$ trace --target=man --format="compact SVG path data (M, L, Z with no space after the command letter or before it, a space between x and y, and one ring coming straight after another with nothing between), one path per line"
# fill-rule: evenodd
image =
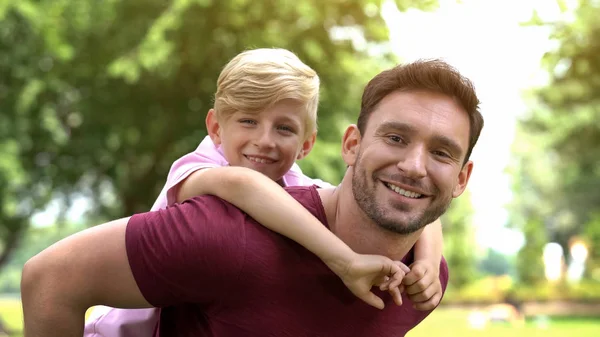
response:
M264 228L238 209L216 197L201 196L164 210L113 221L65 239L30 260L23 270L22 289L26 336L82 336L84 310L96 304L133 308L156 306L162 308L156 336L378 336L403 335L427 316L428 312L416 311L405 298L403 306L393 306L391 296L378 292L387 306L381 311L368 306L353 296L330 270L314 255L289 240ZM384 71L371 80L364 91L358 123L347 128L342 140L342 156L348 167L341 184L335 188L318 190L313 187L287 188L290 194L357 253L382 255L411 264L413 246L425 226L443 214L453 198L460 196L467 185L473 166L469 157L483 126L478 100L471 83L448 65L439 61L421 61ZM447 267L444 261L439 277L445 289L447 282ZM233 168L255 179L261 178L242 168Z

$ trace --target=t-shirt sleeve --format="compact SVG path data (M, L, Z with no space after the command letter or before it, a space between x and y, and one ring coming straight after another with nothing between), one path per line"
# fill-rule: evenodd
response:
M444 292L445 292L448 284L449 278L449 270L448 265L446 260L442 255L442 259L440 265L440 280L443 291Z
M129 220L126 231L126 245L129 264L140 291L149 303L156 307L161 307L183 303L209 304L231 294L231 280L235 280L241 271L244 259L246 241L245 236L246 215L230 204L213 196L199 196L163 210L135 215Z
M329 183L319 179L314 179L304 174L299 166L295 162L291 169L284 175L283 180L285 186L311 186L315 185L319 188L326 188L333 187L333 185Z
M223 155L208 136L199 144L196 150L183 156L174 162L170 169L167 180L163 192L159 198L167 198L161 202L157 201L155 205L159 203L165 206L175 204L179 184L194 172L201 169L219 167L225 166L229 165ZM152 208L154 210L159 208Z

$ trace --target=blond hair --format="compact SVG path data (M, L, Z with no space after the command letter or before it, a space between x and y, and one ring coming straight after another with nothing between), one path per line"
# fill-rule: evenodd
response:
M223 69L218 79L214 107L217 120L225 120L235 112L240 111L252 113L258 113L286 99L293 100L302 106L305 113L306 139L317 130L317 113L320 81L316 72L302 61L293 53L285 49L271 48L263 48L242 52L232 59Z

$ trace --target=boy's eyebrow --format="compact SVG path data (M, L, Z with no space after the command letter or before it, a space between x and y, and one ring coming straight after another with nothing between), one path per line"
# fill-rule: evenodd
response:
M288 122L294 124L296 126L302 125L301 124L301 122L296 119L291 117L287 115L284 115L280 117L280 119L286 122Z

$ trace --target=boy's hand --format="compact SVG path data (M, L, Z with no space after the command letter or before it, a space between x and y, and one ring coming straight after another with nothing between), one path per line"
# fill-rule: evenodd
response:
M407 266L400 262L392 260L386 257L377 255L371 255L355 254L352 259L342 265L328 264L329 267L341 278L344 283L353 294L368 304L379 309L384 309L384 303L382 299L374 294L371 290L375 286L381 286L383 291L388 290L397 306L402 304L401 288L403 279L409 270Z
M424 311L434 309L439 303L442 297L442 289L439 277L439 266L435 265L435 267L429 260L416 260L410 267L410 271L407 273L402 282L407 295L412 302L415 309Z

